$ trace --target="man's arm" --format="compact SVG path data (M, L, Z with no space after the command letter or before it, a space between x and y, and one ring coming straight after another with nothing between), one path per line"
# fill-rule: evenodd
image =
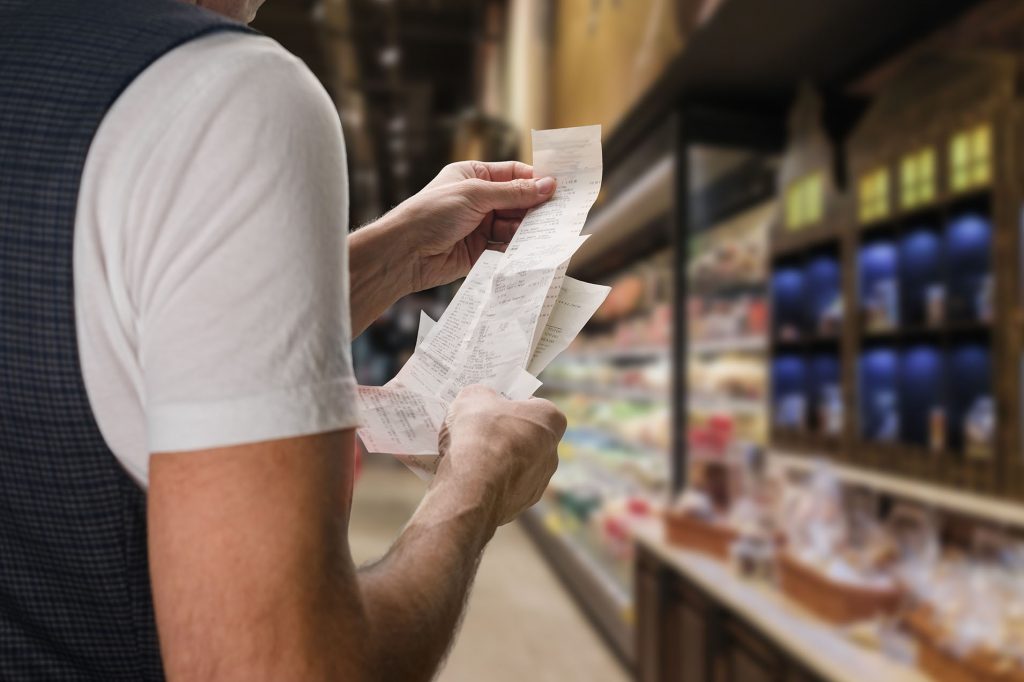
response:
M480 553L496 527L538 499L557 462L554 451L565 425L564 417L546 401L507 402L487 389L473 387L454 403L440 444L445 456L435 479L415 515L388 555L373 567L357 572L346 539L351 496L353 438L349 431L189 453L164 453L151 456L149 503L150 558L155 607L165 669L169 680L426 680L433 677L453 637Z
M352 334L356 337L387 308L404 295L448 283L466 275L472 265L489 244L501 245L509 242L526 211L551 197L555 189L554 178L533 179L531 166L517 162L487 163L468 161L448 165L428 186L375 222L352 233L348 240L351 295Z

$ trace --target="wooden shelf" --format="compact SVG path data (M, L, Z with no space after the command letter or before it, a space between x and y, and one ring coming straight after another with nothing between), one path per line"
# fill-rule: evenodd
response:
M803 349L824 348L838 347L840 340L840 335L815 335L811 336L805 336L795 339L784 339L778 338L774 340L773 344L777 350L791 350L795 351Z
M963 514L1011 526L1024 528L1024 505L993 498L989 496L964 492L943 486L829 461L829 465L840 479L847 483L865 486L874 490L921 503L934 508ZM822 460L807 455L795 455L772 449L768 460L772 467L802 472L812 471Z

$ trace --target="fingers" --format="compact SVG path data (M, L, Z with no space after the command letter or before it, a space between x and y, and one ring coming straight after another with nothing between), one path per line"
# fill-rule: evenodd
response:
M554 192L556 184L554 178L545 177L537 180L529 179L517 179L505 182L491 182L477 179L464 181L461 189L477 210L483 213L513 209L524 209L531 208L550 198Z
M503 218L495 216L490 226L490 230L489 241L503 243L507 243L511 241L522 220L520 219L513 219Z
M521 403L539 422L551 430L559 440L563 436L567 427L567 419L563 412L556 407L553 403L548 400L541 398L531 398Z
M457 395L453 404L463 402L471 403L475 401L482 401L493 400L500 397L498 393L493 389L481 384L473 384L462 388Z
M518 179L533 179L533 166L517 161L503 161L501 162L473 162L477 177L495 182L506 182Z

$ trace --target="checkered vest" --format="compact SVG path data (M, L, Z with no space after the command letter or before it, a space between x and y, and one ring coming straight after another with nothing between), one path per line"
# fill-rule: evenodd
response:
M0 680L163 680L148 573L145 493L124 473L99 432L84 389L76 343L72 251L77 198L87 152L104 115L128 84L154 60L186 41L214 31L245 28L179 0L0 0Z

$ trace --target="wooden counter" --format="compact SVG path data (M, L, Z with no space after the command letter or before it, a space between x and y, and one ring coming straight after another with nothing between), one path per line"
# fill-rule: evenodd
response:
M638 679L644 682L701 682L705 680L747 682L766 680L804 681L818 678L838 682L926 682L930 679L913 667L901 664L850 641L835 628L822 622L767 584L740 578L727 566L704 555L676 548L664 542L661 522L653 521L639 524L633 529L638 548L638 621L648 624L641 636L663 643L663 652L646 652L659 660L654 664L641 660ZM682 616L658 617L650 613L651 584L651 559L660 567L655 572L674 571L682 580L683 601ZM738 641L739 651L711 652L704 663L687 660L703 652L686 655L672 650L695 646L691 642L671 642L672 636L693 639ZM684 625L684 629L667 637L649 631L666 621ZM701 615L713 612L738 624L700 623ZM698 596L697 600L711 603L691 605L694 600L685 594L688 588ZM658 593L656 607L661 608L664 594ZM640 639L641 650L652 645ZM702 646L705 651L714 646ZM733 630L740 631L730 638Z

